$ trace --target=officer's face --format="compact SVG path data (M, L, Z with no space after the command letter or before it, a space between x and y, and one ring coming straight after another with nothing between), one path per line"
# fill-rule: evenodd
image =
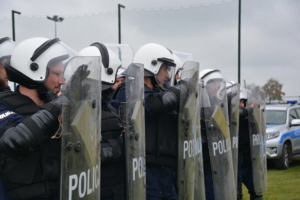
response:
M3 87L8 86L8 80L5 69L4 70L4 65L3 63L5 62L1 61L0 62L0 87Z
M49 68L49 75L46 82L45 81L45 86L51 91L55 94L59 92L60 90L61 85L64 83L63 78L63 64L61 61L60 63L53 67Z
M168 73L169 66L165 64L163 64L157 76L156 77L160 84L162 85L164 84L168 84L168 81L170 77L169 72Z
M243 107L245 107L245 102L242 98L242 100L240 100L240 108Z
M115 90L118 86L124 79L124 77L119 77L121 78L118 78L113 86L110 87L113 87L111 88Z
M220 81L210 81L208 85L207 89L209 96L216 96L216 95L220 88Z

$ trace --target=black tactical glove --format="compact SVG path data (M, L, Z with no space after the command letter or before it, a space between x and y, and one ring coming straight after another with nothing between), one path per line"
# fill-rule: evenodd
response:
M83 82L87 77L90 73L90 71L86 69L89 67L86 65L80 65L82 66L78 67L74 73L68 81L64 84L62 92L63 92L65 96L69 98L72 102L73 99L78 99L81 97L85 96L84 93L88 91L90 87L88 84L84 84Z
M61 106L64 101L62 96L55 100L42 106L38 112L29 117L27 117L20 123L15 127L11 127L5 130L0 140L0 150L6 154L13 157L20 156L27 154L29 151L38 146L50 135L55 133L57 129L59 124L58 117L61 112Z
M106 139L105 142L101 143L101 165L103 165L113 163L120 160L122 158L123 140L121 135L120 137L119 137L115 139Z
M245 118L249 116L249 115L253 113L253 109L250 107L243 107L239 108L239 117L241 118Z

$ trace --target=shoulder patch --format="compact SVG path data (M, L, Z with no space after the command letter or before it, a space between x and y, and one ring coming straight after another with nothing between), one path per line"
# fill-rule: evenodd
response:
M8 111L0 115L0 119L3 119L7 117L12 114L16 114L16 113L12 111Z

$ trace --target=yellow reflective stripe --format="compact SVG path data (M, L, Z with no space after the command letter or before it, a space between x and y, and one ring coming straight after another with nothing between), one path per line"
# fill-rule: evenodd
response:
M212 116L220 128L226 139L230 137L230 134L228 126L227 121L219 105L218 107L216 107L214 112Z

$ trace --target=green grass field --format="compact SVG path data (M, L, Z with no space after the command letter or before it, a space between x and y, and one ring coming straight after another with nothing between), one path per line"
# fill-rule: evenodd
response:
M268 175L267 191L263 196L263 200L300 200L300 158L296 158L298 159L293 159L289 169L287 170L278 170L276 169L274 164L272 163L268 163L268 172L267 177ZM243 199L246 200L251 199L247 189L243 184L243 195L244 193Z

